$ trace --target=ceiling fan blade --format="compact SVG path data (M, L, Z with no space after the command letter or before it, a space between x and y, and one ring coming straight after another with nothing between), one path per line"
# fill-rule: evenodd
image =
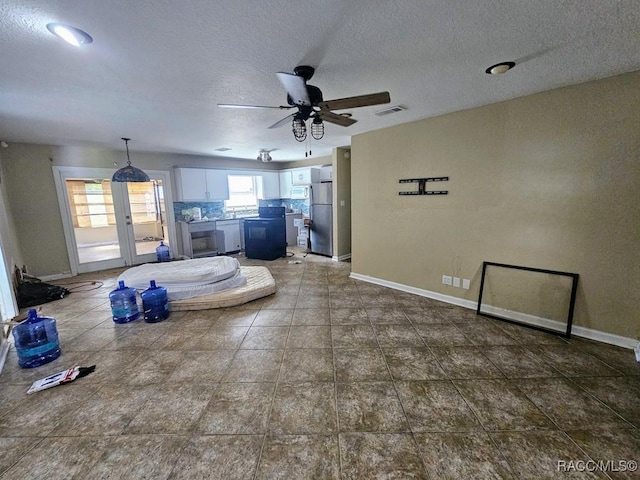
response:
M322 120L342 126L347 127L354 124L357 120L353 119L353 118L342 115L336 114L324 109L317 113L317 114Z
M324 109L333 110L349 109L354 108L389 103L390 101L390 97L389 92L380 92L378 93L370 94L325 101L320 103L319 106Z
M285 117L267 128L272 129L280 127L290 122L295 113Z
M278 72L277 76L280 81L287 92L289 96L296 105L303 105L310 106L311 104L306 85L306 82L304 78L300 76L283 72Z
M217 104L218 107L226 108L245 109L286 109L295 108L292 106L270 106L252 105L230 104Z

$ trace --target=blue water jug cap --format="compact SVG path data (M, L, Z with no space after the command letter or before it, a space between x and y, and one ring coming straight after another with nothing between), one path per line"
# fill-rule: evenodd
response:
M27 323L34 323L39 320L38 319L37 313L36 309L30 309L28 310L27 319Z
M123 289L128 288L125 286L125 282L122 280L121 279L118 283L118 289Z
M150 288L152 289L157 288L155 280L151 280L150 283Z
M164 245L163 241L160 241L160 246L164 246Z

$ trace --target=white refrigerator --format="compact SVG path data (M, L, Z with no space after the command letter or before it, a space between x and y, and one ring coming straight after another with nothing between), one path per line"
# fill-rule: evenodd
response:
M333 237L332 232L332 182L324 182L311 184L310 209L310 230L311 252L318 254L329 256L333 256L332 241Z

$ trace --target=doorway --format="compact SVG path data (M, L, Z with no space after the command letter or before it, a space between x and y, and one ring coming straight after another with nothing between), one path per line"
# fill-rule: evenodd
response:
M156 260L156 248L162 240L168 246L175 245L175 235L169 173L148 171L150 182L131 182L125 183L111 182L112 171L107 169L68 167L53 167L72 274L90 272L151 262Z

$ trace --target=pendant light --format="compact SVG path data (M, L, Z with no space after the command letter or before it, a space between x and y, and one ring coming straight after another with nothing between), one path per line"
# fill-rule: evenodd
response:
M123 141L125 141L127 156L127 166L121 168L114 173L112 178L112 182L150 182L150 177L146 173L139 169L131 165L131 162L129 156L128 142L130 141L130 138L122 138Z

